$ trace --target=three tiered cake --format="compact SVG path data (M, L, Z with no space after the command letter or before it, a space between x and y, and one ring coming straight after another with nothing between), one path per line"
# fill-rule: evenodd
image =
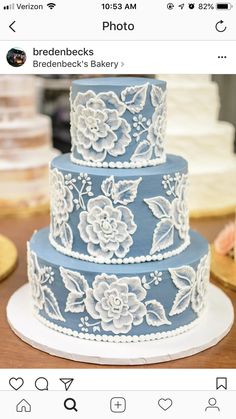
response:
M166 121L166 83L158 80L138 78L106 78L102 79L85 79L73 82L71 96L71 120L72 154L57 157L52 161L50 171L51 197L51 226L34 233L28 247L28 272L31 285L35 315L47 326L59 332L85 339L112 342L138 342L170 337L185 332L195 325L204 312L207 305L207 292L209 280L209 254L208 243L197 233L189 230L188 209L186 194L188 171L187 162L179 156L165 155L164 144Z

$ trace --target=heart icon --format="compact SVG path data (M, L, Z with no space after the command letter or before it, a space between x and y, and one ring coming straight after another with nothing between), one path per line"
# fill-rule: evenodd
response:
M158 404L161 409L165 411L166 411L172 406L173 402L170 398L165 399L163 398L162 398L158 400Z
M21 377L15 378L14 377L9 380L9 384L13 389L17 391L18 390L24 385L24 381Z

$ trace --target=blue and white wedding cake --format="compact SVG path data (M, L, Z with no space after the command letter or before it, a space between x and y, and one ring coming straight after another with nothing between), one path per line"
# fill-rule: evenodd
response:
M157 79L131 78L121 78L85 79L73 82L71 94L71 120L72 154L57 157L52 161L50 171L51 209L51 226L35 233L28 245L28 273L31 286L35 316L47 326L59 332L79 338L110 342L130 342L147 341L174 336L187 331L195 325L206 309L209 278L209 244L197 233L189 230L188 207L186 193L188 174L187 162L179 156L165 154L164 144L166 124L166 83Z

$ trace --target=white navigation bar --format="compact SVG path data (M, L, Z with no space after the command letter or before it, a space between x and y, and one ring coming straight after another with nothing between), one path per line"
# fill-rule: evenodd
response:
M214 0L206 3L202 1L166 0L88 0L84 1L72 0L68 1L56 0L52 3L42 1L26 2L6 1L0 7L0 17L1 39L8 40L30 39L35 40L128 40L215 40L219 41L236 39L236 6L229 2L218 2Z
M4 391L14 393L14 391L36 392L39 391L65 391L67 385L69 391L150 391L198 392L210 392L227 390L228 391L236 391L236 370L222 369L219 370L215 369L204 370L200 369L154 369L150 368L146 369L133 368L129 369L99 368L87 369L44 369L13 369L1 370L0 393Z
M4 419L12 419L21 418L20 413L24 413L28 418L37 419L54 417L58 419L64 419L68 417L77 417L84 419L95 417L106 419L122 414L127 419L140 419L146 416L161 418L201 419L211 417L235 419L234 404L236 389L236 371L230 370L195 370L137 369L99 369L61 370L1 370L0 388L1 408Z

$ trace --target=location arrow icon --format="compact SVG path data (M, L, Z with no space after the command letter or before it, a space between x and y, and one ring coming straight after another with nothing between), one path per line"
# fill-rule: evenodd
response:
M60 378L60 381L64 384L66 392L67 391L68 391L74 380L73 378Z

